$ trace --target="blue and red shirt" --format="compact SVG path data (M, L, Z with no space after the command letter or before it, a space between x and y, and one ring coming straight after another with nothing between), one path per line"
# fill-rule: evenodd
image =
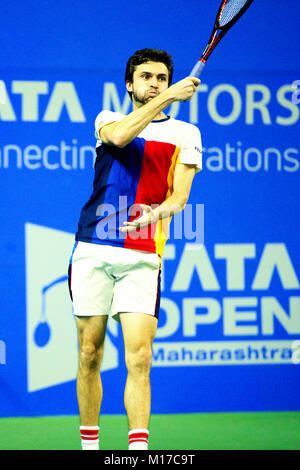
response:
M121 120L126 117L119 113L108 111L102 111L97 117L95 123L97 142L96 146L95 175L93 185L93 191L89 199L82 209L75 240L99 244L105 244L157 253L161 256L168 237L168 229L171 218L161 220L156 223L129 233L120 232L119 228L125 220L133 220L141 215L139 204L154 205L159 205L172 194L174 172L176 164L196 164L196 171L202 170L202 151L201 136L198 128L191 124L168 117L164 119L152 122L131 142L123 148L107 145L102 142L99 137L99 129L108 123Z

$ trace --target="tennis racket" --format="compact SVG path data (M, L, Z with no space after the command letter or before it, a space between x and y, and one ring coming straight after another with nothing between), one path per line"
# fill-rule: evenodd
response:
M217 45L224 36L229 30L241 17L249 7L254 0L223 0L219 8L215 21L213 30L207 45L201 57L195 65L190 74L190 76L199 77L209 57Z

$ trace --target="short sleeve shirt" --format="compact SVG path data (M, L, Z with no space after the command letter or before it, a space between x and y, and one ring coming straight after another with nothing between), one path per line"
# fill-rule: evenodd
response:
M195 165L197 173L202 170L202 147L200 131L196 126L170 117L160 120L151 122L139 135L123 148L107 145L102 142L98 133L104 125L124 119L126 116L116 112L108 111L102 111L95 120L95 135L97 139L96 148L95 175L93 185L93 191L90 198L82 209L75 240L101 244L107 244L157 253L161 256L168 237L168 229L171 218L164 219L129 233L120 232L119 228L125 220L133 220L141 215L139 204L145 204L155 207L159 205L172 194L175 167L179 164L188 164Z

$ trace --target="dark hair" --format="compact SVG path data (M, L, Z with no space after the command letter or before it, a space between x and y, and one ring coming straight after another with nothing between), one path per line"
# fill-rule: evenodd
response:
M169 74L168 87L172 83L173 71L173 60L171 55L164 50L152 49L147 48L136 51L128 60L126 67L125 76L125 82L133 83L133 75L135 70L138 65L151 61L156 62L160 62L165 64L168 70ZM132 92L128 92L132 100Z

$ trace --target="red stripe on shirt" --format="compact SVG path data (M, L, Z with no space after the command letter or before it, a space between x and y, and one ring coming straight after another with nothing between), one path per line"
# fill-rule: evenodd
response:
M173 144L154 141L146 141L144 149L143 161L134 204L143 204L150 205L155 204L159 205L165 200L169 189L168 180L168 176L176 146ZM153 239L155 234L156 223L126 234L124 246L127 248L131 248L149 251L156 253L156 247ZM129 220L131 221L140 216L140 213L135 213Z

